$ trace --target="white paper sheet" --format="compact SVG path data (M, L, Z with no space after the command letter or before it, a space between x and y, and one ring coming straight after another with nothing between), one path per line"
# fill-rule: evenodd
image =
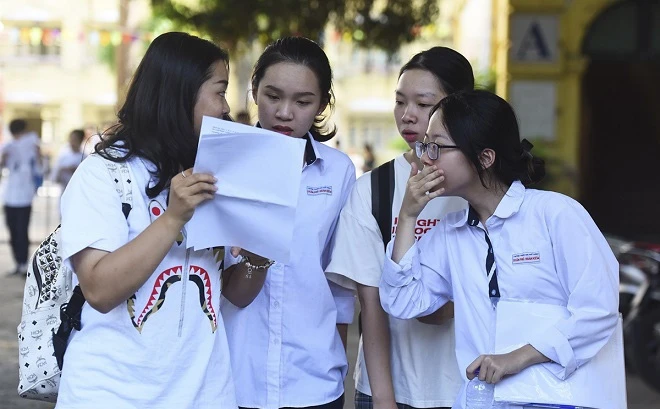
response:
M564 405L559 408L576 407L603 409L627 409L623 347L622 324L620 317L616 329L608 342L591 361L579 368L563 382L542 365L534 365L513 376L505 378L495 386L495 401L523 404L530 403ZM495 353L506 353L525 345L530 336L548 328L559 320L569 316L569 311L563 306L524 302L500 300L497 306L497 323Z
M187 246L197 249L219 246L238 246L259 255L284 263L288 262L292 239L295 214L299 192L305 145L305 139L293 138L258 128L204 116L202 124L194 172L212 173L218 180L215 198L200 205L186 226Z

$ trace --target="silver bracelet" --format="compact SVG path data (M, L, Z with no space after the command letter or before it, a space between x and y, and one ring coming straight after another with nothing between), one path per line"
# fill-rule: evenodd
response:
M253 271L264 270L268 270L276 261L268 259L267 262L262 265L253 265L250 261L248 257L242 255L242 259L238 262L245 265L247 269L246 278L251 279Z

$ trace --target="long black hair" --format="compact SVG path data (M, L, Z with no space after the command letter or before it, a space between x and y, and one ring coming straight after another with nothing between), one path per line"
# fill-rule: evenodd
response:
M532 145L526 140L521 141L517 119L513 109L504 99L490 92L481 90L473 90L449 95L437 104L430 113L441 111L443 124L454 142L465 156L475 167L483 186L489 188L492 176L507 186L511 185L516 179L526 185L538 182L545 176L545 164L542 159L534 156L530 152ZM487 171L480 162L480 155L484 149L492 149L495 153L495 161Z
M473 90L475 81L472 68L468 60L460 53L448 47L436 46L415 55L402 67L399 73L399 77L406 71L413 69L418 69L427 71L434 75L439 82L446 96L455 92Z
M96 153L109 160L119 162L137 156L152 162L156 168L146 189L148 197L153 198L169 186L171 178L184 169L192 167L196 156L198 136L194 130L194 108L201 86L211 76L216 63L229 64L228 53L209 41L181 32L171 32L157 36L150 45L136 71L129 87L124 104L118 112L118 123L104 132L103 139L95 148Z
M287 62L302 65L310 69L316 76L321 93L321 105L327 104L326 110L332 110L334 105L334 94L332 88L332 70L328 59L324 51L315 41L302 37L285 37L275 41L266 48L255 64L251 80L252 91L255 96L259 85L269 67L278 63ZM327 117L322 113L315 117L314 123L310 132L315 140L322 142L330 140L336 133L336 128L329 129L326 123Z

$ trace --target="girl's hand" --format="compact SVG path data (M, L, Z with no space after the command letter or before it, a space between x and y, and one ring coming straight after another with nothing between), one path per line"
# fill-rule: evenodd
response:
M466 368L466 376L471 380L476 376L475 371L479 370L478 376L480 380L490 384L494 384L502 380L504 376L516 374L530 366L535 364L550 361L543 355L529 344L506 354L490 355L481 355Z
M407 183L406 190L402 204L400 215L416 219L429 201L443 194L446 189L438 187L445 179L443 170L438 169L435 165L431 166L425 166L421 172L418 172L417 165L414 161L411 165L411 170L410 177Z
M248 258L253 265L261 265L265 264L271 260L264 257L260 256L248 251L243 249L240 247L232 246L230 250L231 255L235 258L241 255Z
M213 175L204 173L193 173L191 168L183 171L173 177L171 181L168 206L165 213L181 224L182 226L191 219L195 209L202 202L213 198L217 189L214 183L218 181Z

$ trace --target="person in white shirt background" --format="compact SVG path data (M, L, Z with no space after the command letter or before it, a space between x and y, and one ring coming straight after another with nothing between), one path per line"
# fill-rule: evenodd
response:
M576 201L559 193L527 189L525 185L541 180L545 172L543 161L530 154L531 144L524 139L521 143L516 117L510 105L498 96L485 91L472 91L448 96L434 108L425 141L417 144L417 152L425 166L420 173L414 163L401 208L396 238L388 246L380 288L381 301L385 310L396 317L409 318L430 314L452 299L456 307L456 350L459 366L465 373L465 384L477 374L480 380L493 384L532 365L541 364L560 380L565 379L595 356L613 333L618 317L618 264L605 239L585 209ZM516 300L565 306L571 314L540 334L530 335L527 344L507 354L493 354L492 332L497 302L501 300ZM433 198L447 195L461 196L469 202L469 208L449 215L418 243L414 238L416 217ZM465 407L464 389L453 407Z
M343 153L322 143L335 136L336 129L328 129L326 112L330 111L333 103L332 72L327 56L318 44L303 37L288 37L277 40L267 47L256 62L252 76L252 94L258 109L258 126L296 138L304 138L306 142L304 160L300 163L302 175L290 259L286 264L251 255L234 258L236 252L226 251L224 278L228 288L233 288L235 277L248 275L255 285L240 289L257 297L247 308L234 296L239 290L223 294L222 312L226 324L239 407L264 409L317 407L339 409L343 407L344 380L347 370L345 347L345 331L341 337L338 328L344 329L352 320L355 300L353 292L330 283L323 274L328 261L328 253L339 213L355 181L355 169L350 159ZM268 172L268 169L247 169L246 171Z
M422 141L427 130L431 108L447 95L458 91L474 89L473 71L466 58L454 50L444 47L434 47L414 55L401 69L395 92L394 117L399 133L412 149L394 159L394 194L391 206L392 218L385 241L372 211L372 173L367 173L359 178L340 216L330 264L326 270L332 279L345 286L356 286L361 308L361 323L362 333L355 372L355 409L392 409L410 407L419 408L451 407L462 383L455 355L453 303L449 303L435 313L421 319L403 320L388 316L381 307L378 289L384 258L384 247L394 235L399 211L413 162L421 169L421 160L414 154L415 143ZM418 238L426 233L449 213L465 208L468 204L459 197L441 197L431 202L420 215L417 222ZM382 191L388 187L377 185Z
M64 261L71 264L86 300L82 310L80 331L73 331L66 351L56 409L71 409L95 407L120 408L237 408L225 330L219 304L221 288L220 258L210 249L194 251L187 248L184 226L199 204L214 197L216 179L210 174L192 173L203 115L224 118L230 111L226 98L228 83L228 54L211 42L183 33L170 32L160 35L151 43L134 75L116 125L104 132L103 142L96 146L96 153L85 159L74 174L62 197L61 255ZM116 183L125 183L124 193L132 196L132 209L123 204ZM120 168L123 181L112 180L108 165Z
M13 138L7 144L3 146L0 161L0 168L6 168L10 171L4 187L3 198L5 222L10 234L10 243L16 267L9 274L16 275L25 275L27 271L27 266L29 246L29 225L32 209L32 204L37 188L37 180L42 177L41 160L38 135L28 129L26 120L21 119L13 119L8 126Z
M73 174L84 158L88 155L81 151L82 145L85 135L84 130L80 129L75 129L69 133L68 145L65 146L59 154L52 172L51 180L60 185L63 192L66 187Z

